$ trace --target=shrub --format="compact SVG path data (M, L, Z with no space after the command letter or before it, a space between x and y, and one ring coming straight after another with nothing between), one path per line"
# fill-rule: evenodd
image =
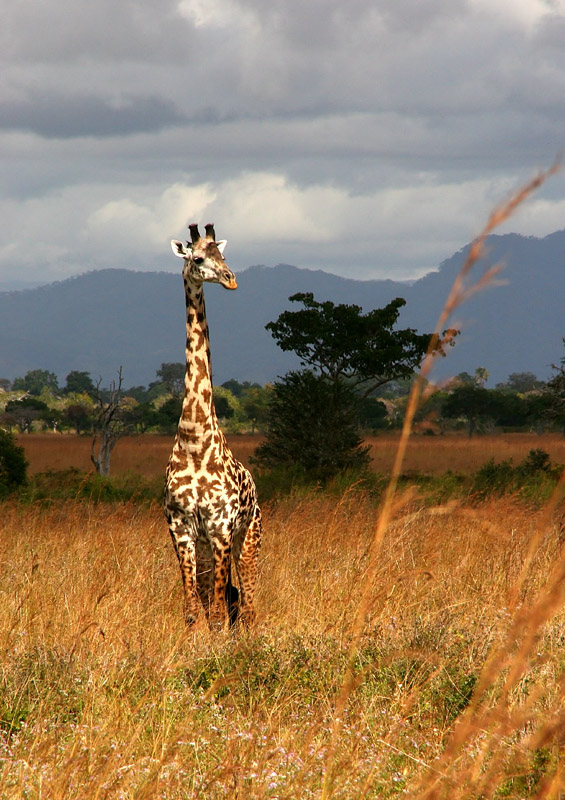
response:
M272 469L279 466L290 467L299 466L314 480L324 482L343 470L364 468L370 460L368 447L364 447L357 425L357 397L351 388L340 382L333 384L308 370L300 372L290 372L273 386L273 392L268 412L269 421L265 441L257 448L254 460L263 468Z
M0 429L0 497L7 495L26 483L27 479L27 471L28 463L25 457L25 449L17 444L12 434Z
M539 501L543 500L545 495L551 492L562 471L562 467L558 465L552 465L548 453L541 449L532 449L521 463L514 467L510 461L503 461L496 464L492 458L476 472L473 479L472 491L479 499L494 495L499 496L505 493L516 493L524 498Z

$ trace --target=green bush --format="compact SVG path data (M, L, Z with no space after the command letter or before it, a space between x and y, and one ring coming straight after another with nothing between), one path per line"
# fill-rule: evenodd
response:
M550 494L561 474L562 466L551 464L549 455L543 449L532 449L521 463L514 467L510 461L495 463L493 458L485 464L474 475L471 489L471 493L479 499L483 499L490 496L500 496L507 493L520 495L523 499L542 501Z
M0 497L4 497L16 490L27 482L27 471L28 463L25 457L25 449L17 444L12 434L0 429Z

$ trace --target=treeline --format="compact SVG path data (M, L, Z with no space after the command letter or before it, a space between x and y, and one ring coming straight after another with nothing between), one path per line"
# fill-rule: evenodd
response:
M420 431L432 434L464 429L470 435L495 431L560 430L565 429L565 405L562 377L546 382L540 380L531 372L514 373L490 390L484 386L489 373L478 367L473 375L464 371L432 394L422 405L416 417ZM99 399L106 400L110 390L94 383L89 372L71 371L60 388L56 374L38 368L11 382L5 379L0 380L0 426L7 431L29 432L50 430L80 434L92 434L96 422ZM310 414L320 416L320 409L312 408L312 399L316 397L316 389L295 372L272 386L232 379L213 388L217 415L223 428L232 433L264 432L283 387L283 403L297 427L305 414L297 412L303 403L310 405ZM180 363L162 363L156 374L156 380L147 386L135 386L123 390L120 418L125 435L151 433L174 434L180 416L184 386L184 364ZM373 395L360 398L353 423L360 431L368 434L401 426L412 378L391 381Z
M46 370L35 369L12 381L0 379L0 427L9 432L51 431L91 434L97 429L100 407L109 401L111 389L94 382L89 372L73 370L66 376L65 384L61 387L55 374ZM180 417L184 387L185 365L180 363L162 363L156 374L156 379L147 386L134 386L122 389L116 423L120 426L122 435L151 433L174 434ZM253 432L264 428L271 389L254 383L231 380L214 388L216 412L222 426L232 433Z

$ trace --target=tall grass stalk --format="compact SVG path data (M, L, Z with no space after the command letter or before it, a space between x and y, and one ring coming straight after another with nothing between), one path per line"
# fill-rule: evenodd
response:
M443 331L455 310L476 293L493 284L502 268L500 264L491 267L470 284L465 284L477 263L483 258L486 239L495 229L511 217L520 205L550 177L558 171L560 166L557 160L549 169L539 174L517 190L506 202L495 208L483 229L473 242L466 259L452 286L435 327L427 353L422 363L418 377L412 385L403 422L402 430L388 486L385 492L369 553L368 565L363 580L363 591L352 622L348 664L342 686L336 700L322 790L322 800L327 800L331 797L334 777L334 761L337 743L342 728L344 713L349 697L356 683L355 666L364 624L371 602L375 578L378 572L379 557L385 533L389 527L397 500L398 483L412 430L415 416L425 386L439 352L438 345L445 347L451 343L455 332L451 329ZM533 540L518 583L522 584L541 535L540 530ZM490 686L498 673L486 668L483 674L483 691ZM550 508L554 507L560 497L563 478L556 490ZM539 628L537 615L533 617L535 631ZM518 588L514 593L515 598L519 592ZM433 793L425 796L436 797ZM521 619L520 626L525 624Z

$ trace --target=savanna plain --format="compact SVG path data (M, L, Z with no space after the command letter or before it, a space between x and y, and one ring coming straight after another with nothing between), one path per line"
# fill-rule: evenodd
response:
M411 440L390 520L376 546L382 491L379 482L336 483L324 490L303 487L265 502L256 629L225 633L187 632L183 623L180 575L159 502L148 493L129 499L94 500L77 491L76 499L7 500L0 505L0 798L66 799L193 798L564 798L565 537L563 478L539 484L539 490L488 492L488 471L482 493L455 489L490 459L519 465L531 450L545 450L554 464L565 464L565 440L557 436L514 435L485 437L417 436ZM112 459L112 478L161 483L172 440L147 436L120 440ZM88 470L89 441L75 436L45 435L22 437L32 475L52 470ZM371 441L375 474L385 482L398 440L385 434ZM246 463L257 440L234 437L230 445Z

